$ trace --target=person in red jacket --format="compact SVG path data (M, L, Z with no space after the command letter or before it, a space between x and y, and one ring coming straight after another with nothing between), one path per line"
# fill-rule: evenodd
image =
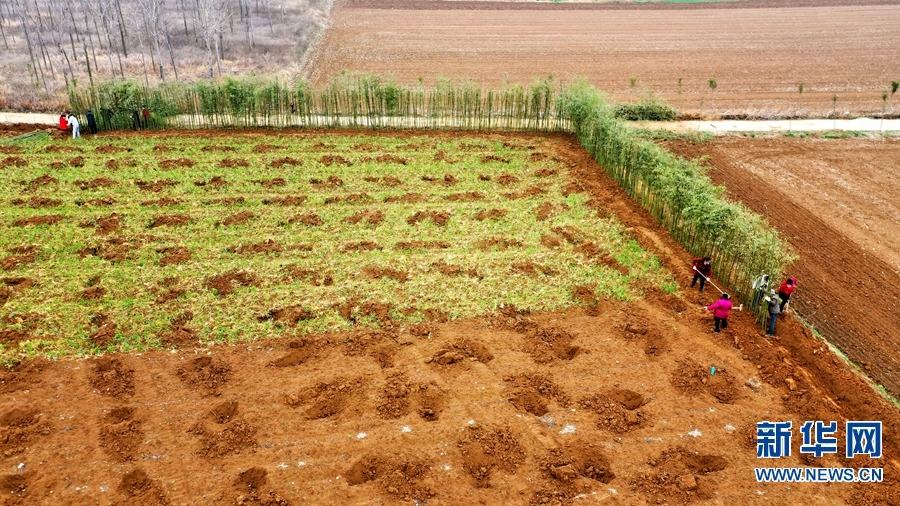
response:
M65 114L61 114L59 120L59 129L62 131L68 132L70 128L69 123Z
M796 278L789 278L783 282L779 289L778 294L781 302L780 306L780 310L782 314L783 313L788 303L790 298L794 291L797 285L797 281Z
M703 292L704 286L711 273L711 261L710 257L704 257L700 258L695 258L692 262L692 270L694 274L691 286L693 288L699 279L700 284L699 287L699 292Z
M723 329L727 328L727 319L733 305L731 301L728 293L723 293L720 299L711 305L707 306L707 309L713 311L715 325L714 332L720 332L720 327Z

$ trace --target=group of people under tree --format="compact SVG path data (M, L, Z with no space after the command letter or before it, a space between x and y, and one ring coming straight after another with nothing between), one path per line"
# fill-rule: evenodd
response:
M753 285L754 295L753 304L767 303L768 315L766 337L774 337L777 317L784 312L797 285L797 278L789 277L782 283L777 291L773 288L769 288L769 276L765 274L756 279ZM728 326L727 320L733 305L729 294L722 291L720 299L710 305L706 306L707 310L713 311L714 323L714 332L720 332ZM693 259L692 264L693 279L691 285L692 289L699 282L699 292L703 292L705 283L710 280L712 269L711 257L700 257Z

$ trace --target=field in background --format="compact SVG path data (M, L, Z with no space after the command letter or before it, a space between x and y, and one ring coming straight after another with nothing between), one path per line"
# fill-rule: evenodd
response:
M700 8L592 8L563 3L536 9L497 6L497 2L352 2L335 7L329 28L304 70L313 85L321 85L344 70L394 75L399 82L413 84L421 78L428 87L439 77L467 79L491 88L507 82L527 84L550 74L562 80L581 75L619 101L638 101L649 90L689 115L774 117L789 115L815 116L875 114L883 111L882 91L889 90L891 81L900 79L892 58L882 44L900 21L900 7L893 5L834 6L832 2L810 2L798 7L756 3L743 10L737 2L721 9L712 4L693 4ZM710 89L709 79L717 80L714 92ZM886 110L897 112L896 102Z

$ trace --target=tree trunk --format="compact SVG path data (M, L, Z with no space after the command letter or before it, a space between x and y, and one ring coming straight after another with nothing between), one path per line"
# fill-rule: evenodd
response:
M171 64L173 69L174 75L176 82L178 79L177 69L176 62L174 56L174 52L172 47L169 28L167 22L165 18L163 18L163 25L165 38L169 53L170 57Z
M122 47L123 53L126 59L128 56L127 47L125 39L124 21L121 9L121 0L115 0L116 4L117 16L117 21Z

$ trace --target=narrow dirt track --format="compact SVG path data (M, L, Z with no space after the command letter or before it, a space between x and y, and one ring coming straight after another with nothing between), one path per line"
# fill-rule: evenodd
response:
M900 394L900 323L900 274L888 262L869 251L840 231L822 213L814 213L792 199L804 199L802 192L787 195L798 187L771 184L778 176L763 178L741 167L742 163L767 147L768 139L743 139L697 143L681 141L665 143L670 150L687 158L694 159L706 155L711 169L709 174L715 183L726 186L731 197L744 203L751 209L767 217L784 235L796 249L801 258L790 268L790 274L801 279L792 306L800 316L811 323L878 382L895 395ZM884 186L870 188L871 193L891 199ZM810 145L803 146L803 141L786 139L782 143L797 144L797 150L808 150ZM808 159L816 159L816 154L809 154Z
M760 2L684 8L667 7L611 8L609 4L540 7L530 4L495 2L354 2L336 5L329 28L303 72L315 85L323 85L344 70L393 75L399 83L415 84L421 78L428 87L440 77L473 81L484 86L497 87L507 83L528 83L551 74L558 79L584 77L619 100L637 101L645 90L653 91L687 114L711 116L748 114L763 117L788 114L821 116L833 113L868 114L882 111L881 93L896 76L896 59L886 43L900 24L900 3L849 5L837 2L806 2L799 6ZM716 93L710 93L709 78L717 79ZM798 93L799 82L804 84L804 93Z

